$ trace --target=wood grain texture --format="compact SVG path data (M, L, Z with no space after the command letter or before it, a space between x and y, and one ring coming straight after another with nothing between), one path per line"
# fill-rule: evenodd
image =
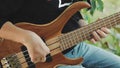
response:
M77 2L73 4L69 7L58 17L54 20L48 24L41 25L31 24L29 22L25 23L27 22L21 22L15 25L17 26L24 29L30 30L34 32L44 39L46 41L50 40L51 39L60 35L61 35L61 30L62 30L64 26L73 14L77 12L79 10L83 8L86 8L91 6L88 3L84 2ZM84 59L83 58L73 59L68 59L64 57L62 53L59 53L53 56L53 61L48 63L40 63L40 62L36 64L36 67L39 68L52 68L56 65L61 64L71 64L69 65L77 64L82 63L80 62ZM17 53L21 51L20 48L23 45L19 43L18 43L8 40L5 39L4 41L0 42L0 59L1 59L6 56L10 54L12 54ZM24 66L23 68L25 68ZM52 47L53 49L53 46Z

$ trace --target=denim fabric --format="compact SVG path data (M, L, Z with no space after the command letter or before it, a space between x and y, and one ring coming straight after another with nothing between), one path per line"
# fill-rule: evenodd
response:
M120 68L120 57L104 50L98 47L88 44L87 44L83 42L81 43L77 45L76 44L76 48L75 46L71 51L64 55L69 58L76 58L83 57L84 59L83 63L80 63L82 64L71 66L73 65L64 66L60 66L57 68Z

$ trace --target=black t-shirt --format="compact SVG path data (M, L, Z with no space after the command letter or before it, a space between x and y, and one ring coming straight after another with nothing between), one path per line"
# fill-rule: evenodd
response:
M44 24L49 22L53 20L61 14L65 9L67 7L74 2L76 1L74 0L0 0L0 26L2 26L6 20L12 21L15 25L15 23L24 21L25 22L29 22L37 24ZM63 32L66 32L79 28L79 26L77 22L80 18L82 18L81 14L78 12L73 16L71 18L65 26L63 30Z

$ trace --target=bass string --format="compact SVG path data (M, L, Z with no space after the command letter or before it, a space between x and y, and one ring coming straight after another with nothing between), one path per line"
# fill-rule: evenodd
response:
M23 57L30 55L28 54L25 55L19 58L20 59L25 58ZM28 50L24 50L26 51L23 51L23 53L28 52ZM53 44L57 42L58 41L60 40L57 40L56 42L55 40ZM25 61L22 63L20 64L26 63L26 61ZM30 57L29 57L25 59L30 59ZM22 53L20 52L15 55ZM119 20L117 16L116 18L118 20ZM53 45L51 44L47 46ZM27 61L27 62L31 62L29 61L31 60ZM38 58L40 57L35 57ZM114 17L114 19L115 19L115 18ZM84 34L83 33L83 35L84 35ZM8 60L9 62L9 59ZM17 59L16 58L16 60L17 60ZM4 65L3 64L3 66L4 66Z

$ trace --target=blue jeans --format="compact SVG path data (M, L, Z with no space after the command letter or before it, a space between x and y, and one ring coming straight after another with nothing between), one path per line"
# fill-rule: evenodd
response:
M71 66L72 65L64 66L60 66L57 68L120 68L120 57L104 50L100 48L96 47L92 45L88 44L82 42L82 43L79 44L71 50L71 51L64 55L69 58L76 58L83 57L84 59L83 63L79 64L81 65L77 65Z

